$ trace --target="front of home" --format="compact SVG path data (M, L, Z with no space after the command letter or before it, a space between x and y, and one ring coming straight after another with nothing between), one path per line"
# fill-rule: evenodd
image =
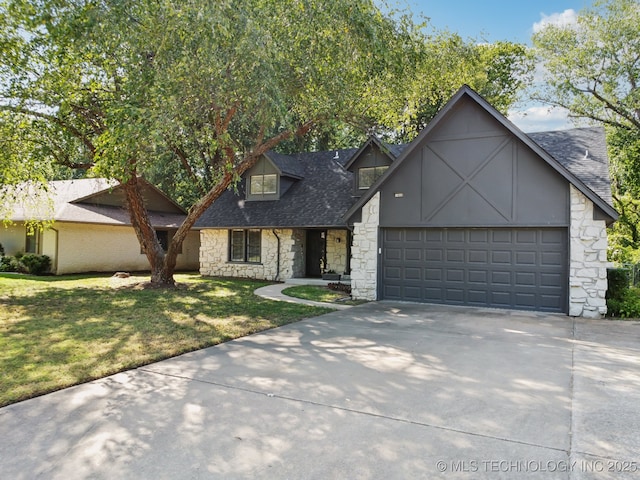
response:
M46 193L31 192L23 196L28 204L18 202L12 210L11 223L5 227L0 226L0 241L7 255L14 255L18 252L44 254L51 258L51 273L59 275L86 272L143 271L149 270L148 258L142 251L125 206L124 191L116 182L98 178L49 182ZM161 244L166 248L171 237L186 216L186 212L155 187L141 179L144 200L150 215L150 219ZM199 247L199 232L193 231L188 234L177 260L177 270L194 270L198 269ZM50 222L45 229L28 229L27 224L31 221L45 221Z
M270 152L245 174L236 191L227 191L203 216L196 225L201 229L200 272L205 275L239 276L281 281L298 277L316 277L331 271L350 279L354 298L465 305L566 313L573 316L599 317L606 312L606 229L618 216L612 206L604 132L596 127L525 135L469 87L463 87L411 144L391 147L371 137L361 149L282 155Z

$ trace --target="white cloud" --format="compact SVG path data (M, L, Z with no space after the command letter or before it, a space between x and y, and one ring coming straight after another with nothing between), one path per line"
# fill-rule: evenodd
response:
M559 107L539 106L530 106L523 110L514 110L509 112L508 117L517 127L526 132L552 131L572 128L575 126L568 117L568 111Z
M572 9L568 9L560 13L553 13L550 15L546 15L545 13L541 13L541 21L533 23L533 32L536 33L540 31L549 25L555 25L563 27L565 26L572 25L577 23L577 12Z

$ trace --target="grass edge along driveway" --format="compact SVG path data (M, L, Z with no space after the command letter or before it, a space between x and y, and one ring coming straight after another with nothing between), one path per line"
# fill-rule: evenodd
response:
M269 283L250 280L202 277L198 274L177 274L175 278L179 285L176 289L143 289L140 284L149 280L147 275L120 279L104 275L81 275L54 277L39 277L0 273L0 406L6 405L192 351L331 311L324 308L268 300L253 295L254 290Z

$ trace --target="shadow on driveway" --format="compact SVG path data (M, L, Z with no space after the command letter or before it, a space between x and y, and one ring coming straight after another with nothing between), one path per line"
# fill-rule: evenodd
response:
M638 478L640 466L640 324L632 322L574 320L565 316L482 309L380 302L359 306L254 335L0 409L0 471L9 479L47 478L431 478L441 475L451 478Z

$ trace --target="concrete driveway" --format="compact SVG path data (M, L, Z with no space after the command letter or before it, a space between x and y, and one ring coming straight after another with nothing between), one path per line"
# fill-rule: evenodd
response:
M101 479L290 478L294 479L487 478L640 478L640 322L576 320L558 315L382 302L364 305L265 332L0 409L0 477L15 479Z

